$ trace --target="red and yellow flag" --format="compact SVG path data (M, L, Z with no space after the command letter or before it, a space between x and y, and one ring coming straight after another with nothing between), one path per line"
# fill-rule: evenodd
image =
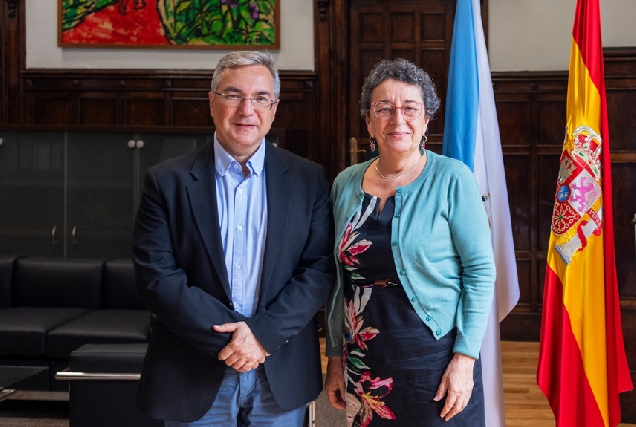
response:
M540 350L537 377L539 386L548 399L556 418L556 427L615 427L621 420L619 393L633 389L624 349L615 265L612 201L611 171L599 0L577 0L570 59L566 112L567 116L566 133L557 184L545 278Z

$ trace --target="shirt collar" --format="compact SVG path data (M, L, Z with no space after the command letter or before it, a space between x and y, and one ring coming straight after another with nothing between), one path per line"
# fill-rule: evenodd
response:
M222 177L234 163L239 164L221 145L217 138L216 133L214 135L214 152L215 166L216 172ZM265 150L265 139L263 138L257 150L249 159L247 163L247 166L250 171L257 176L260 176L264 168Z

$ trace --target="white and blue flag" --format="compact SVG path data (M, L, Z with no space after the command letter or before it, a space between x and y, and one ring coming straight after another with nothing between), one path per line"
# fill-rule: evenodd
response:
M501 360L499 324L516 304L519 298L519 288L502 151L490 71L481 17L479 0L457 0L449 70L443 143L443 155L463 161L475 174L490 222L497 274L494 298L485 337L481 349L482 373L485 397L487 427L505 427L505 414Z

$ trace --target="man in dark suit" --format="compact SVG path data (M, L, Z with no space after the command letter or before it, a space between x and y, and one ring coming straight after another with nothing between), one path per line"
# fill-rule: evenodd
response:
M333 284L333 225L330 209L328 184L323 167L269 144L264 139L274 119L280 93L280 81L271 55L258 52L233 52L221 59L214 73L209 100L216 131L213 143L155 166L148 171L134 229L133 257L140 298L152 312L154 318L137 398L138 407L149 416L165 420L165 426L301 426L306 404L317 397L322 387L318 336L314 315L323 305Z

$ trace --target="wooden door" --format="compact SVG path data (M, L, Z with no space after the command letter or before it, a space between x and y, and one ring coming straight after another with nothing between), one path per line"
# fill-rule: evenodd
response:
M455 5L454 1L440 0L405 0L398 2L388 2L384 0L351 0L349 4L348 23L347 27L349 31L347 92L346 119L347 139L355 138L361 151L357 161L361 161L370 158L368 147L369 137L364 120L360 116L360 92L364 79L379 60L403 58L415 63L429 74L436 86L438 96L443 100L446 94L447 80ZM442 107L429 126L429 146L436 151L441 152L441 140L444 124L443 102ZM350 158L349 163L356 162Z

